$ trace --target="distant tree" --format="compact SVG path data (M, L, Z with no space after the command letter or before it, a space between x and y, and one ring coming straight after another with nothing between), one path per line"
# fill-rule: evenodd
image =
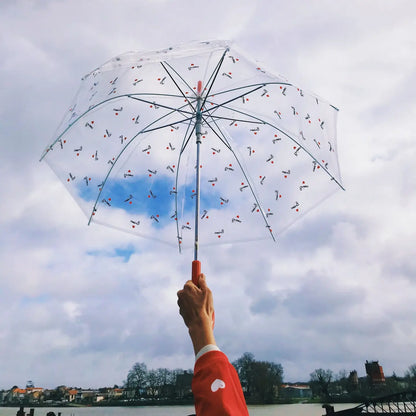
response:
M254 392L256 397L263 403L271 403L277 395L278 389L282 382L283 373L283 369L281 365L265 361L255 361L252 365L252 389Z
M283 377L283 370L282 365L266 361L256 361L253 354L245 352L240 358L233 362L233 364L237 371L246 396L260 401L264 403L271 402L277 394L278 387L281 385Z
M320 368L313 371L310 375L310 384L314 395L321 397L321 399L328 400L329 398L329 387L331 382L333 378L333 373L330 369L325 370Z
M407 382L408 383L410 388L416 388L416 364L412 364L405 373L405 377Z
M142 363L135 363L131 369L128 373L127 378L125 385L126 388L135 391L135 397L140 397L146 387L147 381L147 368L146 364Z
M160 396L167 397L172 394L172 388L175 382L176 378L174 372L168 369L164 368L158 368L156 371L156 375L158 382ZM171 387L169 390L169 386Z
M346 370L339 370L338 374L334 375L334 383L333 381L331 390L338 394L342 394L347 392L348 390L348 374Z
M236 369L240 379L242 385L246 392L246 395L249 396L251 395L251 388L253 384L253 373L252 368L255 361L254 356L252 353L245 352L240 358L233 362L233 364Z

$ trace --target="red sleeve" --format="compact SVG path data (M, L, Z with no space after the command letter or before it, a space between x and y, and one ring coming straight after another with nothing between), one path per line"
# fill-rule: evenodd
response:
M238 374L235 369L229 361L225 354L220 351L210 351L201 356L195 363L194 374L192 385L192 390L194 395L196 414L198 416L249 416Z

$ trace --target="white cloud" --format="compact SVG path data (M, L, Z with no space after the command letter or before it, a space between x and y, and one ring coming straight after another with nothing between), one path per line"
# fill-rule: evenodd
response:
M341 167L347 191L335 194L280 237L276 246L264 242L204 249L201 253L202 265L214 294L217 313L216 340L232 360L249 350L258 358L282 362L287 380L305 380L316 367L364 371L365 359L379 359L387 374L402 373L413 362L416 337L413 323L415 290L414 231L415 218L414 131L414 6L411 1L381 2L378 11L370 3L318 1L314 7L303 2L219 2L201 3L181 1L175 3L126 1L122 5L99 1L82 2L2 2L0 17L2 105L0 111L1 236L0 243L2 321L0 354L7 359L0 375L1 389L33 379L47 388L61 384L89 386L120 384L135 361L145 361L149 367L193 367L192 349L176 306L176 292L190 276L191 250L178 257L177 250L96 225L87 227L85 217L49 169L37 161L79 85L79 78L111 57L129 50L161 48L193 39L232 38L254 57L265 62L297 83L323 96L340 108L338 136Z

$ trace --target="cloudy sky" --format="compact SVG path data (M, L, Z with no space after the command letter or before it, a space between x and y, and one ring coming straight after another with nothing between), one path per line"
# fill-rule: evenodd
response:
M263 243L206 249L201 254L203 269L214 294L217 318L216 339L232 361L248 350L258 359L282 363L286 381L306 380L315 368L364 372L364 360L379 360L387 375L401 374L416 361L416 262L415 251L416 211L415 136L416 54L416 6L412 0L382 1L272 1L212 0L208 2L177 0L3 0L0 4L0 172L1 176L0 221L1 307L0 344L0 389L34 380L35 385L52 388L61 385L95 387L122 383L132 365L139 360L150 367L193 368L192 348L176 306L176 292L189 277L191 256L105 227L86 225L86 218L47 165L38 161L79 85L81 77L114 56L130 50L153 50L192 40L231 39L254 58L264 62L296 84L319 94L340 109L338 120L338 153L346 192L339 191L281 236L277 244Z

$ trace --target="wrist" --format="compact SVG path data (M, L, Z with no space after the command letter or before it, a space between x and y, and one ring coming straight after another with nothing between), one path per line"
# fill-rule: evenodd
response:
M213 332L212 325L210 322L204 322L199 325L193 325L189 327L189 334L193 344L195 355L204 347L209 344L216 345L216 344Z

